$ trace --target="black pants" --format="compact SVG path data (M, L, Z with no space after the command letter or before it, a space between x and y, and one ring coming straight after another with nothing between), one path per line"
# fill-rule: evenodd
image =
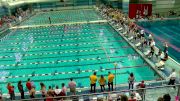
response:
M15 100L15 94L14 93L10 93L10 98L11 100Z
M139 93L142 99L142 101L146 100L145 99L145 90L140 90L140 92Z
M46 101L45 95L42 95L42 96L44 99L44 101Z
M21 93L21 99L25 99L24 95L24 91L19 92Z
M133 82L129 82L129 89L133 89L134 83Z
M35 98L35 96L34 95L30 95L30 98Z
M108 83L109 92L111 87L113 92L113 82L109 83L111 82L108 82Z
M105 91L105 85L100 85L101 89L101 92Z
M96 82L95 84L91 84L91 92L95 92L93 93L95 93L96 87ZM92 90L93 86L94 87L93 91Z
M164 53L167 53L167 47L164 47Z
M171 80L171 78L168 84L169 85L174 85L175 84L175 80ZM175 86L174 87L175 89Z

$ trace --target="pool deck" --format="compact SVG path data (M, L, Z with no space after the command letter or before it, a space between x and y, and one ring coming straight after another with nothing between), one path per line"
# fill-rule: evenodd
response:
M169 59L165 62L165 66L164 66L166 70L165 72L169 72L164 74L166 74L166 76L169 76L170 72L171 74L172 69L175 69L177 74L178 74L179 77L180 73L180 63L173 59L173 58L169 56ZM158 19L148 20L143 20L139 22L143 22L150 21L148 22L153 21L160 21L163 19L157 18ZM178 18L165 18L162 20L174 20L178 19L179 21L180 17L176 17ZM142 28L146 33L150 33L144 29L145 28L139 27ZM133 19L132 21L134 21Z
M163 79L165 79L165 77L161 72L156 69L154 63L153 63L147 58L145 58L145 57L141 51L137 49L138 48L134 46L136 45L134 45L128 41L128 39L121 34L123 33L118 33L120 34L123 39L124 37L124 41L125 39L127 43L128 42L131 47L145 60L150 66L150 68L151 66L153 70L156 71L157 74ZM117 32L119 32L114 26L109 23Z

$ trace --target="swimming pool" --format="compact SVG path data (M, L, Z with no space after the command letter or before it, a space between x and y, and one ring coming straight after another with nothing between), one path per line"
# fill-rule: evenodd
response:
M80 9L82 10L71 10L55 11L43 12L39 12L34 16L30 18L30 19L21 24L22 25L38 25L49 24L49 16L51 19L52 24L63 23L74 22L91 21L98 20L102 20L101 16L98 13L91 9L83 9L85 10Z
M114 63L117 63L116 82L117 84L126 83L130 72L134 72L137 81L146 80L152 80L160 78L129 45L109 24L105 23L95 23L93 24L77 24L57 26L38 27L21 29L14 29L0 44L0 49L1 51L0 56L1 60L0 65L1 77L0 82L0 88L2 89L3 93L7 93L6 86L7 82L12 82L12 84L16 86L18 81L22 79L24 86L27 79L31 78L35 85L38 90L40 89L39 83L44 82L46 86L52 85L50 86L60 85L63 83L67 84L72 76L77 83L78 87L89 87L89 76L96 70L98 77L103 74L107 78L108 71L115 73L114 67ZM15 92L18 92L17 87Z
M179 41L180 33L180 19L175 19L177 20L168 20L152 21L146 21L138 22L137 24L141 26L147 30L153 33L154 35L154 37L158 47L163 50L163 43L164 41L168 42L169 46L168 53L169 51L170 56L178 62L180 63L180 39Z

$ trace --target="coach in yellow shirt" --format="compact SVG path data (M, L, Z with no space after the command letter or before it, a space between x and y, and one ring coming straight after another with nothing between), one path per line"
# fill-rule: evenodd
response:
M110 72L108 72L108 87L110 92L110 85L111 87L113 92L113 83L114 75Z
M106 80L102 74L99 80L99 83L101 88L101 92L103 92L105 90L105 86Z
M97 79L96 72L94 72L94 74L90 76L91 88L91 93L92 91L92 87L94 87L94 92L95 94L96 87L96 83Z

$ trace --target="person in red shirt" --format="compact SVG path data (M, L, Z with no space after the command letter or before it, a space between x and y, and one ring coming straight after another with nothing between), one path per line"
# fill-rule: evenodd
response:
M140 95L142 99L145 99L145 89L141 89L143 88L147 87L146 86L144 82L145 81L140 81L142 82L138 84L137 87L138 88L140 88L140 90L138 90Z
M31 90L32 86L30 79L29 77L26 83L26 86L29 91Z
M46 100L47 101L53 101L53 97L52 93L48 92L47 91Z
M8 83L7 86L8 92L9 90L10 98L11 100L15 100L15 99L14 86L11 85L11 83Z
M144 81L141 81L141 83L139 85L140 88L145 88L145 86Z

